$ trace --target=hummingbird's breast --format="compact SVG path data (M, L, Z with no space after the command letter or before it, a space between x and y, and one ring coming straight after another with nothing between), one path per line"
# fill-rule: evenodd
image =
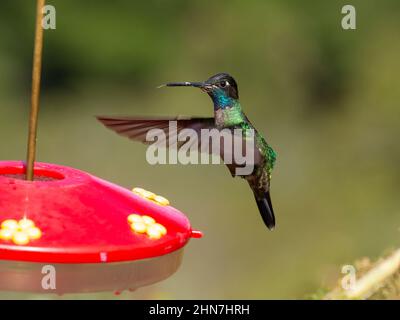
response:
M233 127L240 125L245 119L240 107L236 106L231 106L233 107L219 108L214 110L214 113L215 123L218 128L222 128Z

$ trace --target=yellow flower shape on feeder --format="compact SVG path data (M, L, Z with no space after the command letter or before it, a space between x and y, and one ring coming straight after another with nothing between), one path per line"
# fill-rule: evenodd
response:
M131 228L134 232L142 234L146 234L150 239L159 239L167 233L167 229L161 224L156 222L154 218L146 215L130 214L128 217L128 222Z
M35 226L35 224L32 220L25 218L18 221L13 219L9 219L5 220L1 223L0 235L0 239L5 241L11 240L15 244L20 245L24 245L29 244L30 240L39 239L42 234L41 230Z
M167 206L170 204L169 200L161 196L154 193L141 188L140 188L137 187L132 189L132 192L144 198L154 202L162 206Z

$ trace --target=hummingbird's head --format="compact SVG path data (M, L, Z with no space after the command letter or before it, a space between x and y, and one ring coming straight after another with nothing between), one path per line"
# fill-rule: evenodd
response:
M167 83L166 86L187 86L196 87L207 93L212 99L216 108L225 108L233 105L238 98L238 89L237 84L233 77L226 73L219 73L202 82L183 82Z

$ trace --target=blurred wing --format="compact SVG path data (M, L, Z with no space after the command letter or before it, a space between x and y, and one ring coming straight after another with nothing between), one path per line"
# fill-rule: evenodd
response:
M170 141L177 141L177 149L188 141L192 143L199 141L197 139L200 135L200 129L210 129L214 127L214 118L199 118L181 117L159 118L146 118L114 117L98 116L97 118L103 125L119 134L132 140L141 142L147 144L154 144L154 139L148 139L148 132L154 129L154 134L161 129L164 133L163 138L158 140L157 143L169 146ZM178 141L178 137L181 132L186 139L183 141ZM182 131L185 129L193 129L191 130ZM189 143L186 147L190 147Z

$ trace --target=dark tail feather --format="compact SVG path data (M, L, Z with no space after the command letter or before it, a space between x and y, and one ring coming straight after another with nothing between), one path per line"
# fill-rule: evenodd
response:
M264 197L260 199L255 195L256 202L260 213L264 222L268 228L269 230L273 230L275 226L275 218L271 200L269 191L268 191L264 193Z

